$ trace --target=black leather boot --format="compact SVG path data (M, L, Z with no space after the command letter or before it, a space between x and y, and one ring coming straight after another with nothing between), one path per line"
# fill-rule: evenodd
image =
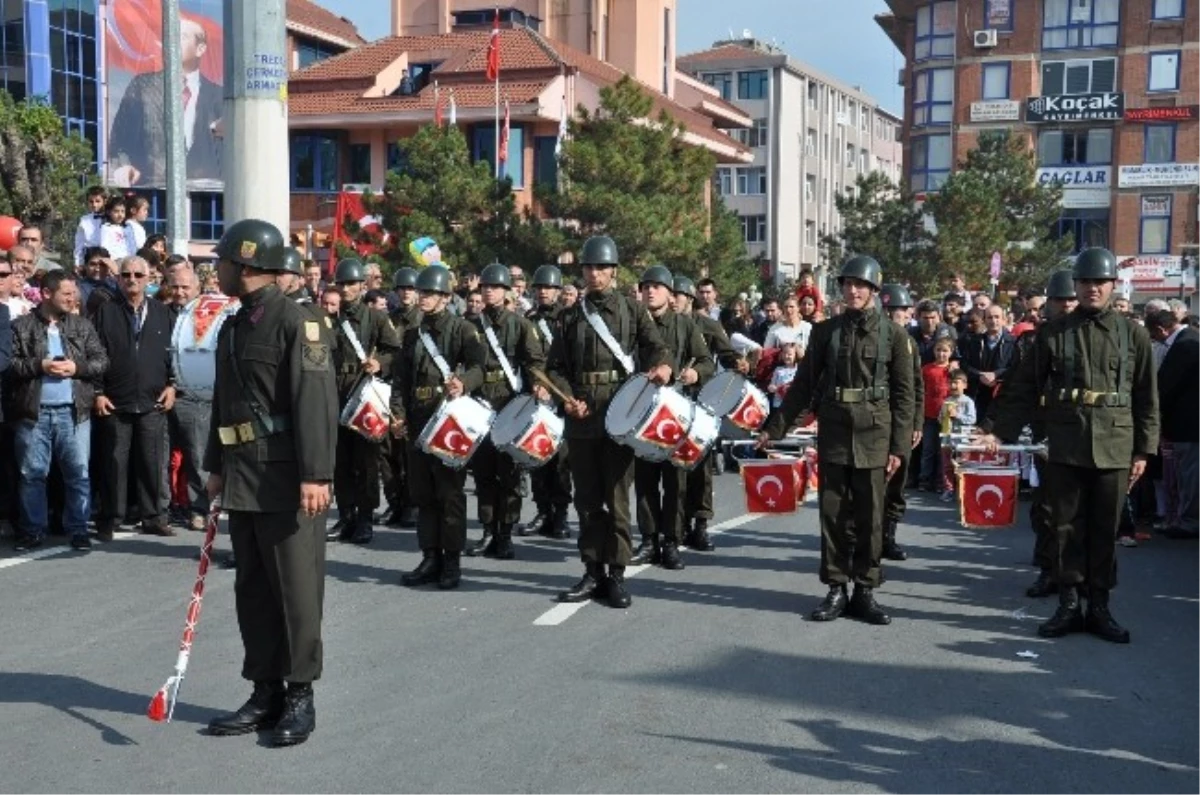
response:
M1062 637L1070 633L1084 631L1084 618L1082 613L1077 588L1073 585L1059 587L1059 605L1054 615L1038 627L1038 636L1050 638Z
M373 539L373 525L372 520L368 517L360 517L355 523L353 532L348 539L350 543L358 545L365 545L370 543Z
M512 541L512 536L513 524L503 523L498 526L495 538L495 546L491 556L497 559L508 560L515 558L515 550Z
M834 620L840 617L845 611L848 602L845 585L838 584L830 586L826 597L810 615L810 620L821 622Z
M397 522L399 527L404 528L413 528L417 527L418 510L415 506L405 506L401 511Z
M1027 597L1034 598L1043 598L1058 592L1058 585L1051 571L1047 570L1041 570L1035 582L1028 587L1025 593Z
M685 568L685 564L682 560L678 547L674 541L665 541L662 547L660 557L660 561L663 568L670 570L681 570Z
M278 747L296 745L305 742L315 729L315 708L311 683L289 683L286 694L283 714L272 731L272 744Z
M708 518L696 518L694 521L694 526L687 539L687 545L694 550L699 551L713 551L715 546L710 539L708 532Z
M239 735L273 727L277 723L284 712L285 693L283 681L255 682L253 691L250 697L236 712L216 717L210 721L208 728L210 734L220 736Z
M888 560L903 561L907 559L907 554L905 550L896 543L896 538L897 524L896 520L889 519L885 521L883 532L883 544L881 557Z
M442 590L451 590L459 587L461 580L460 552L444 552L442 570L437 583L438 588Z
M355 519L355 512L352 510L347 510L341 513L336 523L326 532L326 541L335 541L344 540L353 530Z
M890 618L876 602L873 595L873 588L856 584L852 596L846 609L846 614L860 619L872 625L885 625L890 624Z
M550 522L550 514L549 509L538 506L536 515L531 521L520 526L518 530L518 535L525 536L535 534L545 534Z
M414 570L401 576L401 584L410 587L415 587L436 582L441 574L442 566L440 551L431 549L422 551L422 560Z
M646 536L642 539L636 551L630 560L630 565L646 565L658 562L659 556L659 552L656 537Z
M584 577L570 589L559 594L558 599L561 602L575 603L589 600L597 596L597 590L604 582L605 578L602 565L595 563L586 563Z
M494 552L495 546L495 523L485 523L483 526L483 534L479 541L478 541L466 550L466 554L473 557L481 555L487 556Z
M1087 632L1110 642L1126 644L1130 642L1130 633L1115 620L1109 610L1109 590L1092 588L1089 593L1085 622L1085 627Z
M547 533L548 537L561 540L570 538L570 533L567 515L568 510L567 506L556 506L553 511L551 522Z
M608 567L606 602L610 607L620 609L628 608L631 604L631 597L624 584L624 577L625 567L612 565Z

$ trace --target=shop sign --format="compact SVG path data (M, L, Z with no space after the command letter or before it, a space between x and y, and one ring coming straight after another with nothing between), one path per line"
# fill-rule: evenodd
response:
M1043 96L1028 98L1026 105L1026 121L1031 123L1109 120L1116 121L1122 118L1124 111L1124 93L1105 92L1088 94Z

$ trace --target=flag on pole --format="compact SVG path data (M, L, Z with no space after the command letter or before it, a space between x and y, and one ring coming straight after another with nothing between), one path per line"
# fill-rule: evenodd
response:
M555 155L556 159L561 157L562 152L568 128L568 113L565 80L564 83L564 88L561 102L559 127L556 139L555 150Z
M435 102L435 107L434 122L437 127L441 127L443 124L443 97L436 82L434 83Z
M510 131L510 109L509 104L506 100L504 107L504 117L500 135L498 158L500 164L501 178L505 176L507 166Z
M487 54L486 75L488 81L498 81L500 69L500 16L498 8L495 11L492 31L489 42Z
M456 126L457 122L457 111L455 98L453 89L450 89L449 108L449 122L450 126Z

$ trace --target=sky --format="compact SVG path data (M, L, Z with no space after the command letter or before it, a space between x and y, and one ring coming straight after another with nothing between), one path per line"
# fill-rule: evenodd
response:
M729 38L730 30L738 38L746 28L758 39L776 44L792 57L850 85L859 85L885 108L895 113L901 109L903 97L896 80L897 72L903 65L903 58L873 20L874 15L888 9L882 0L693 0L679 0L678 52L682 54L708 48L717 40ZM371 41L390 33L390 0L316 0L320 4L355 23L364 37Z

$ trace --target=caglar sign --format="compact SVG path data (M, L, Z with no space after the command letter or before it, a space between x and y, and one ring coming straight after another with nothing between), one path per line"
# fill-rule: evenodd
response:
M1031 123L1048 122L1108 120L1116 121L1121 119L1124 111L1124 93L1108 93L1045 96L1028 98L1026 110L1026 121Z

